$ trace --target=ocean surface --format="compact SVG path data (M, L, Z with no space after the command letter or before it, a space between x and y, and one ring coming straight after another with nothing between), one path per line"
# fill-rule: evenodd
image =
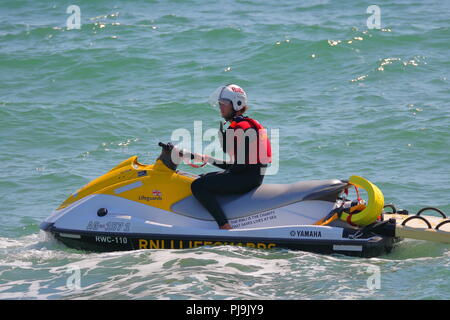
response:
M371 18L368 1L262 1L244 0L209 2L198 0L132 1L45 1L1 0L0 9L0 299L450 299L450 245L411 240L403 241L389 254L369 259L333 255L329 256L297 251L266 251L237 247L221 247L181 250L92 253L70 249L43 234L38 226L69 194L132 155L137 155L142 163L153 163L160 151L158 141L169 142L175 129L194 130L194 121L202 121L203 130L217 129L220 113L207 104L209 94L218 86L236 82L248 92L249 113L269 129L279 129L279 169L277 174L267 176L265 182L282 183L314 179L345 179L354 174L363 176L380 187L387 202L414 212L425 206L437 206L450 215L450 25L448 3L444 1L390 0L379 3L379 20ZM373 270L380 270L379 286L368 285ZM179 169L196 173L214 171L213 167L194 169L184 165ZM79 287L70 286L70 277L78 271L80 276ZM76 29L76 12L67 9L72 5L78 5L80 28Z

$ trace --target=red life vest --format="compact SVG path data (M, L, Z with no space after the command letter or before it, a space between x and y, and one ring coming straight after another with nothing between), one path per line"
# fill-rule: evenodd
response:
M234 148L228 148L233 150L227 150L231 158L234 159L234 155L237 150L243 150L243 148L238 148L237 144L244 143L245 141L245 136L250 132L244 133L248 130L254 130L255 135L253 139L249 141L249 154L246 158L246 164L267 164L271 163L272 159L271 145L267 134L267 130L257 121L248 117L240 117L235 118L231 123L228 129L234 129L234 135L238 137L237 142ZM241 133L244 139L239 142L239 134ZM241 128L242 132L236 132Z

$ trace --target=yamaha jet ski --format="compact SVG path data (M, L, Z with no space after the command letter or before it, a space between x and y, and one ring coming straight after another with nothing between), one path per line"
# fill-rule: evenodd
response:
M154 164L140 164L136 155L124 161L102 176L90 182L71 195L39 227L70 247L83 250L108 251L147 249L186 249L207 246L230 245L264 249L286 248L327 254L336 253L357 256L371 257L390 252L396 242L401 239L396 233L394 216L384 220L384 196L376 186L362 177L354 176L347 180L338 179L303 181L287 184L264 184L244 194L220 196L220 203L233 229L227 230L218 229L216 222L210 214L192 195L190 185L198 176L176 169L183 158L195 159L195 155L160 142L162 152ZM368 196L367 203L359 197L355 200L347 199L349 188L364 189Z

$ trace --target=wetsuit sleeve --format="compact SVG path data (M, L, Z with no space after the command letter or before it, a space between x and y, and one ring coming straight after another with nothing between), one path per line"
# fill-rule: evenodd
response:
M224 169L231 173L238 173L242 172L246 170L249 163L249 159L250 141L246 136L243 144L239 142L237 137L234 137L234 155L244 152L245 158L244 163L238 164L238 159L235 155L234 163L230 164L219 161L212 163L214 165L222 169ZM231 130L234 132L234 130L229 128L226 130L223 130L222 125L219 130L219 137L223 152L226 154L227 152L226 134L227 130ZM244 129L244 132L248 130L253 128L251 127Z
M219 168L224 169L225 169L225 170L230 168L233 164L228 164L221 161L217 163L215 159L211 164Z
M230 173L238 173L242 172L246 170L249 163L249 157L250 143L247 137L244 140L244 145L240 144L238 144L238 139L236 136L234 139L234 154L237 155L238 153L245 152L245 163L237 164L238 158L239 157L235 156L234 163L230 165L227 169ZM249 129L251 128L244 130L245 131Z
M223 124L224 123L220 122L220 127L218 131L219 140L222 147L223 152L226 153L226 130L223 130ZM226 164L223 160L213 159L212 158L212 162L209 162L213 165L217 167L225 170L230 168L233 164L227 163Z

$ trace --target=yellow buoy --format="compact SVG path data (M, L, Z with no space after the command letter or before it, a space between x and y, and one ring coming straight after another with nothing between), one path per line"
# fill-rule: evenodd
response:
M350 176L349 183L357 187L366 190L368 197L368 201L367 205L363 211L356 213L350 213L343 212L340 218L342 220L357 225L361 226L365 226L370 224L376 221L381 214L383 210L384 204L384 198L383 194L379 188L375 185L369 181L359 176Z

